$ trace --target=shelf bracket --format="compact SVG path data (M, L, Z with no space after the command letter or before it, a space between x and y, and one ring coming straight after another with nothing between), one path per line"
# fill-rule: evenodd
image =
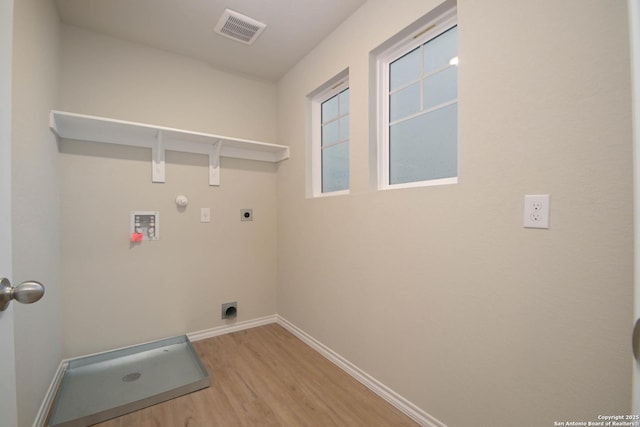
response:
M209 186L220 186L220 156L222 144L222 140L219 140L215 143L210 145L209 156Z
M162 131L158 131L155 142L152 146L152 182L163 183L165 182L165 151Z

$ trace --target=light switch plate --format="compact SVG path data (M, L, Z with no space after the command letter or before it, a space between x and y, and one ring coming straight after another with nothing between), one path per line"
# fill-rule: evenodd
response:
M201 208L201 213L200 222L205 223L207 223L211 221L211 215L210 208Z

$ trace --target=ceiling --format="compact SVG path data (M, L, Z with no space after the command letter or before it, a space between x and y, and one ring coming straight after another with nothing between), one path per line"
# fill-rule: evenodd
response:
M220 69L267 81L277 81L324 38L367 0L55 0L61 20L67 24L202 60ZM268 25L253 45L247 45L216 34L214 29L223 11L228 8Z

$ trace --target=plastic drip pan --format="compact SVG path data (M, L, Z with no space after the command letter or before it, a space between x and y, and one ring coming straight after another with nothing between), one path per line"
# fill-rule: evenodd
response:
M83 427L91 425L208 387L211 382L209 376L186 335L76 359L70 361L65 372L52 407L49 423L49 427Z

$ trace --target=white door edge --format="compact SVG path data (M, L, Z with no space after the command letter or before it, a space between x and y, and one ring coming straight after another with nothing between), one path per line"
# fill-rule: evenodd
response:
M11 238L11 142L12 138L11 127L11 81L12 66L11 59L12 55L13 7L13 0L0 0L0 276L11 278L12 257ZM0 313L0 376L0 422L2 426L17 427L17 410L15 364L14 343L14 325L13 310L11 306L5 311Z

